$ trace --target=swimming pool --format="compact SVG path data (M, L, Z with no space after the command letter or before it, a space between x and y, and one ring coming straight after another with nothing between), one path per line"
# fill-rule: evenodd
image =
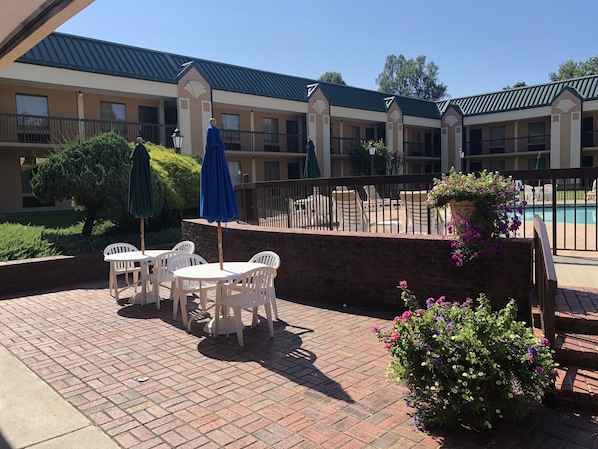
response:
M590 205L578 204L576 205L570 204L566 205L557 205L556 210L556 222L559 223L596 224L596 205ZM533 221L534 214L538 214L546 223L553 223L553 213L552 206L541 207L536 205L532 207L530 206L525 207L524 211L525 221Z

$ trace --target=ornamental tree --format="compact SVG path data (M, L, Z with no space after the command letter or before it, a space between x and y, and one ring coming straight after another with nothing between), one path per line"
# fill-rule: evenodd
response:
M126 140L112 132L97 135L83 142L72 142L49 156L47 160L39 165L31 180L32 192L41 201L45 203L67 199L71 199L74 208L85 212L86 216L82 234L91 235L94 223L97 219L107 217L115 212L120 213L124 205L126 210L131 148Z

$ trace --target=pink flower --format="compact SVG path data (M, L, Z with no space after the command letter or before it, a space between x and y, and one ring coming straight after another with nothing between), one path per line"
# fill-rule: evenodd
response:
M379 327L377 326L373 326L371 329L371 330L373 333L377 333L379 331Z
M399 338L399 336L400 336L398 332L395 332L390 338L391 342L397 342Z
M406 322L412 317L412 313L409 311L404 311L402 315L401 320L402 322Z
M407 287L407 282L406 280L402 280L399 282L399 286L402 287Z

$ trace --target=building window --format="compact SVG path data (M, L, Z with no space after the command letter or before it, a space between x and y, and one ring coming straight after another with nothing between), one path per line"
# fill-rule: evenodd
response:
M414 156L421 156L422 154L421 133L422 132L417 131L413 131L411 134L411 155Z
M241 150L240 137L240 116L236 114L222 114L222 129L221 131L223 142L225 145L226 149L233 150Z
M544 122L534 122L528 124L528 151L535 151L540 150L547 149L546 145L545 124Z
M232 161L227 161L227 164L232 184L235 185L240 184L242 183L241 164L240 162Z
M24 208L32 207L53 206L55 203L45 204L42 203L32 195L31 180L39 164L45 161L45 158L38 158L34 157L20 157L21 180L22 203Z
M264 162L264 180L267 181L280 180L280 174L279 163L277 162Z
M490 128L490 153L505 153L505 126L495 126Z
M16 111L18 115L17 119L18 137L19 142L32 143L50 143L50 136L49 132L50 128L48 116L48 100L46 96L36 96L30 95L16 94Z
M115 131L117 133L124 136L125 134L126 111L125 104L100 101L100 118L102 122L101 128L103 132Z
M349 149L356 149L360 148L361 144L360 133L360 127L356 126L350 126L348 127L349 135Z

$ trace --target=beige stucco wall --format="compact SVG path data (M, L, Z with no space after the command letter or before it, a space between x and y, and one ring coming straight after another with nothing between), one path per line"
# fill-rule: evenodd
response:
M551 168L576 168L581 166L581 154L580 150L581 140L581 119L582 103L578 96L568 90L563 90L553 101L551 107L551 125L549 130L551 134Z

